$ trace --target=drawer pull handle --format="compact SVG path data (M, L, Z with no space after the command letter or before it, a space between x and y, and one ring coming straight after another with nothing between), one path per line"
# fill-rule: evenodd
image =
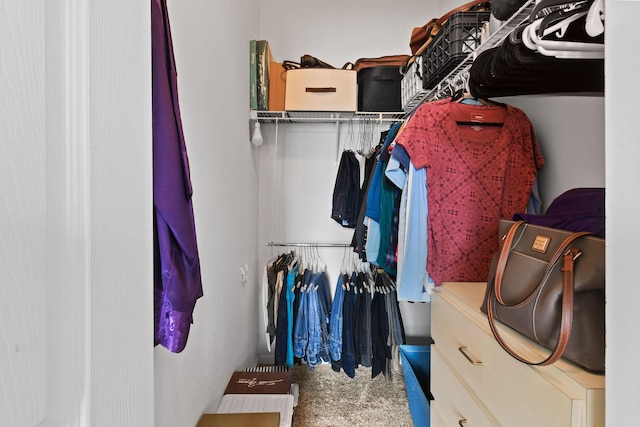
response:
M304 92L317 93L332 93L337 92L337 88L333 87L306 87Z
M463 347L459 347L459 350L468 361L473 365L478 366L483 365L483 362L474 360L471 358L467 352L468 351L468 347L462 346Z
M458 423L460 427L464 427L465 426L468 424L468 420L464 419L460 419Z

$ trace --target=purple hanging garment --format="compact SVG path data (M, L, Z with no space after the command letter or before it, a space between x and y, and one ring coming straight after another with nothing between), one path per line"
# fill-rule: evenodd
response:
M521 213L514 215L513 220L524 220L533 224L575 232L587 231L605 239L605 188L595 187L597 188L572 188L554 199L547 209L544 215L536 215Z
M154 295L155 345L159 344L176 353L184 350L189 332L196 300L203 295L193 210L191 198L192 192L187 154L179 110L176 73L166 0L152 0L152 83L153 125L153 171L154 217Z

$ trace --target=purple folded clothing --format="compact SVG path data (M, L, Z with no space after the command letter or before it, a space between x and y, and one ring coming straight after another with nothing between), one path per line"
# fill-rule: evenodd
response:
M535 215L523 213L514 214L513 220L523 220L533 224L575 232L587 231L603 238L605 237L605 188L575 188L567 191L556 198L550 205L544 215Z

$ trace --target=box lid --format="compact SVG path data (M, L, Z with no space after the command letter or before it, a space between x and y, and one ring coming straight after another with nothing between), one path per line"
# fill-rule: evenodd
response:
M224 394L286 394L290 393L291 385L291 372L249 372L237 371L232 374Z

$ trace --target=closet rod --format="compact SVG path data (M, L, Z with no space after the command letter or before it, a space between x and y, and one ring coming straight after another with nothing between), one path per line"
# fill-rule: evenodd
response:
M270 246L293 247L349 247L352 245L343 243L310 243L312 242L305 243L297 242L293 243L277 242L268 242L265 246Z

